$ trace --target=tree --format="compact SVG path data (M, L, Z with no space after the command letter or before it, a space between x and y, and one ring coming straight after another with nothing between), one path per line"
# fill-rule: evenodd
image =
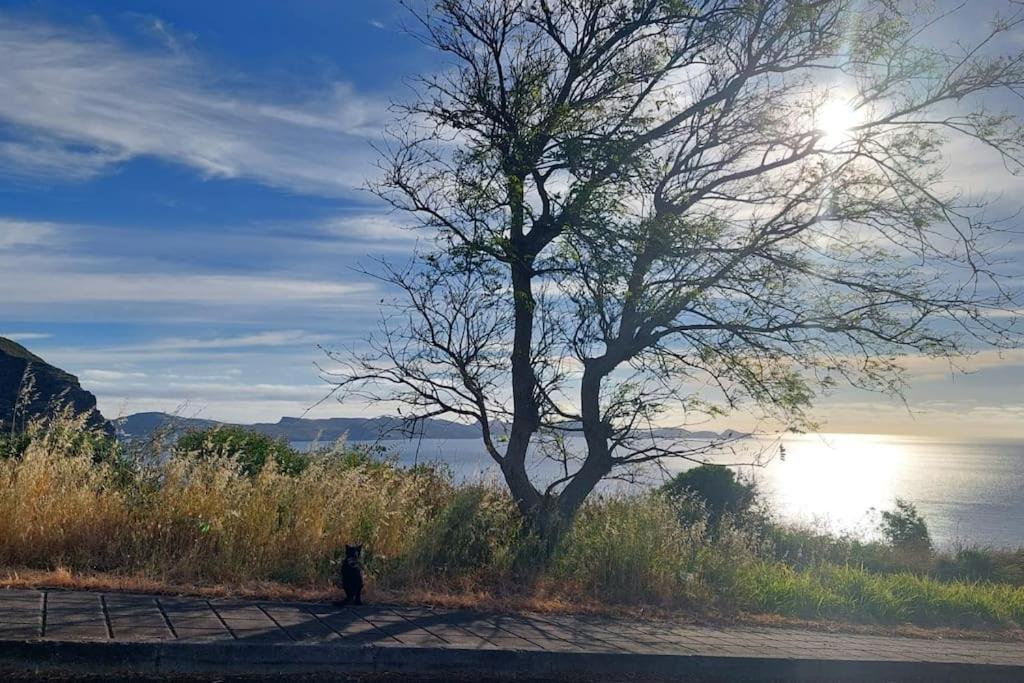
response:
M410 420L443 414L475 421L521 512L538 533L555 541L597 483L672 456L701 460L703 449L659 437L656 427L667 419L692 421L743 409L798 429L811 426L809 409L816 394L839 383L897 393L904 387L898 360L902 354L954 357L982 344L1013 345L1017 338L1012 319L993 314L1013 306L995 254L1006 225L984 219L984 201L962 197L943 186L947 144L957 137L1000 155L1009 170L1020 171L1024 136L1018 119L985 103L1018 101L1024 82L1024 55L996 55L1022 22L1022 7L1012 1L975 44L934 48L936 27L958 16L921 13L894 0L440 0L412 10L420 39L451 59L449 69L420 78L420 99L405 106L385 146L378 194L436 236L435 245L403 267L386 264L380 276L399 291L365 350L333 354L346 368L332 376L338 395L399 402ZM554 458L563 472L555 481L532 480L529 465L535 457ZM564 445L569 435L583 435L586 452L576 453ZM506 441L494 426L510 424Z
M689 515L690 500L695 497L702 506L700 513L706 516L709 527L715 532L720 526L723 519L728 516L735 521L746 521L741 518L748 517L758 502L759 496L757 488L753 482L737 476L733 470L722 465L712 464L705 464L678 473L663 485L662 491L670 498L681 504L681 510Z
M895 510L882 510L879 525L879 530L890 546L896 549L926 554L930 553L932 546L930 534L926 522L913 503L897 498L895 502Z

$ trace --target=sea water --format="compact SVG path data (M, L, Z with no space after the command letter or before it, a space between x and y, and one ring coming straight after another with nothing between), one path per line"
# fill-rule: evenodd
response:
M811 524L832 532L848 532L870 537L876 530L879 510L892 508L896 497L911 501L925 517L937 545L948 547L958 542L995 547L1024 547L1024 441L956 441L904 436L854 434L817 434L749 439L736 444L733 449L704 459L730 465L756 481L778 516L785 520ZM498 479L499 471L476 439L415 439L382 441L376 445L406 465L431 462L445 463L460 482ZM665 471L647 467L636 482L607 482L602 489L609 491L659 485L665 477L697 465L692 461L675 459L664 462ZM534 481L549 481L564 472L561 465L534 455L529 464ZM583 451L582 441L569 439L570 450ZM294 445L307 449L310 444L301 442Z

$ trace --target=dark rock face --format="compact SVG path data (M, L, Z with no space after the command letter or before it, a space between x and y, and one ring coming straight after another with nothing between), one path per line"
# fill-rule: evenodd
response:
M51 365L12 340L0 337L0 429L19 431L33 419L49 417L68 405L75 415L87 415L87 426L113 436L113 428L96 408L96 399L93 394L83 389L75 376ZM19 398L22 394L28 398L19 404Z

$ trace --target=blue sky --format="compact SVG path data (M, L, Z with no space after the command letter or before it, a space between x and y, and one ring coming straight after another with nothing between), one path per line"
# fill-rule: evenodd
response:
M338 348L357 342L373 328L383 291L356 268L376 257L405 259L418 237L360 188L375 171L373 147L389 117L388 103L409 97L412 76L439 67L439 56L400 30L405 14L396 2L297 0L293 2L106 2L5 0L0 10L0 335L14 336L45 358L80 376L108 417L144 410L177 410L224 420L257 421L299 414L324 394L313 364L323 358L316 345ZM916 385L909 398L916 417L898 403L846 390L824 402L820 412L830 429L849 431L958 432L1024 436L1024 354L985 354L970 363L975 374L960 377L938 362L911 359ZM1001 209L1012 209L1024 180L998 173L990 157L978 156L960 178L966 187L1002 192ZM366 415L366 406L326 404L317 415Z

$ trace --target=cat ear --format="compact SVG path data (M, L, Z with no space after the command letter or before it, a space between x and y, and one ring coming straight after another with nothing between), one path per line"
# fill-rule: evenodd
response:
M346 544L345 548L347 552L353 549L353 546Z
M363 544L358 544L360 545L355 546L355 550L360 553L363 547Z

